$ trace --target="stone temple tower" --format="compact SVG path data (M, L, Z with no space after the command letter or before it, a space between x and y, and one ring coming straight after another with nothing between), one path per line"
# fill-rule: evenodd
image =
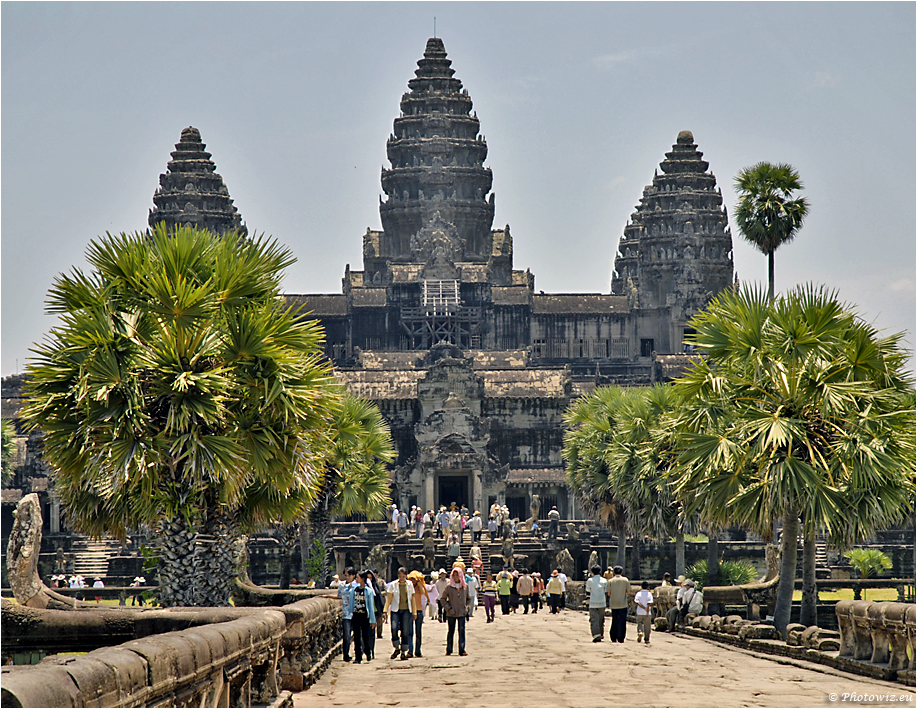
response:
M418 233L436 219L454 227L450 256L453 261L486 263L493 256L493 239L494 195L489 193L492 183L491 169L483 167L488 147L479 133L479 120L471 112L473 102L452 69L441 38L432 38L427 41L424 55L408 84L410 91L401 97L401 115L394 122L394 131L387 143L387 155L392 168L382 170L382 188L386 196L379 210L384 231L368 255L367 272L379 271L385 262L425 262L427 258L419 253Z
M247 230L220 175L215 172L216 167L202 142L199 130L193 126L184 129L167 166L167 172L160 175L160 186L153 195L154 208L150 210L148 222L151 227L164 221L170 229L178 224L190 225L206 228L215 233L223 233L234 230L243 236L247 235Z
M704 308L711 298L733 282L732 242L721 192L690 131L681 131L653 179L652 184L644 188L643 195L620 240L612 280L612 294L628 296L631 306L647 315L654 311L666 316L673 330L669 333L661 332L653 339L656 346L669 342L667 350L681 341L680 333L675 331L696 312Z

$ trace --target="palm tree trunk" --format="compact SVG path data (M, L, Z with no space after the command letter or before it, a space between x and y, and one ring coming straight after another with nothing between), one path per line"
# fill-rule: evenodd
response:
M708 532L707 555L707 586L716 586L720 585L718 540L717 533L712 529ZM723 609L721 603L711 603L707 605L707 612L711 615L722 615Z
M631 578L635 580L643 578L640 566L641 561L640 557L641 543L640 535L635 534L632 543L632 558L631 562L632 566L631 574Z
M159 570L160 584L158 598L160 606L167 607L194 606L195 562L195 534L182 515L178 515L172 520L164 519L159 522L157 530L157 542L159 558Z
M675 577L685 574L685 535L683 529L678 529L675 538Z
M771 251L768 255L768 300L771 301L774 299L774 251Z
M719 562L718 539L717 534L712 530L708 530L707 557L707 586L716 586L720 584L719 569Z
M311 544L311 539L310 526L307 520L303 520L298 523L298 530L300 542L300 561L301 565L300 574L300 579L304 581L308 578L308 570L307 561Z
M235 544L237 537L232 519L217 508L208 510L207 518L197 539L196 549L195 604L200 606L217 607L229 607L233 584L237 572Z
M789 623L792 605L792 599L796 574L798 533L798 512L795 506L791 506L784 515L781 545L781 557L780 576L774 613L774 626L780 632L782 637L786 641L786 627Z
M817 624L817 592L815 568L816 564L816 541L814 532L805 532L803 539L803 580L800 622L808 627Z
M615 561L615 565L624 568L626 559L626 538L623 527L617 530L617 538L618 542L617 547L617 551Z
M332 551L329 544L330 540L330 516L334 503L333 495L335 482L332 474L326 473L314 505L309 514L309 519L312 538L312 552L323 550L321 565L315 581L315 588L325 588L330 569L330 558Z

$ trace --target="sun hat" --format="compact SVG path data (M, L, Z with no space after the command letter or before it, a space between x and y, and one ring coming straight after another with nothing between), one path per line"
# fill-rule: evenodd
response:
M676 579L676 583L681 584L685 583L686 577L683 575L679 575Z
M686 579L684 583L687 586L695 587L695 583L694 580L690 579Z

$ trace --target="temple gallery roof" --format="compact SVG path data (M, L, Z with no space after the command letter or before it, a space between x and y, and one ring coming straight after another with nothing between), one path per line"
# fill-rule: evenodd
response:
M563 485L565 482L565 473L564 468L544 468L542 469L511 469L508 474L506 480L507 483L522 484L528 483L539 484L552 484Z
M537 313L563 313L567 314L584 313L625 313L629 310L626 297L611 295L587 294L562 294L552 295L534 295L532 301L532 312Z

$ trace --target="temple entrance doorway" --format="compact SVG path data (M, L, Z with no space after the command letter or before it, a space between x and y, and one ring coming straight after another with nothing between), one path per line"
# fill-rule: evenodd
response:
M469 506L470 502L469 481L471 477L467 474L449 475L442 475L438 476L438 504L448 508L453 502L460 508L464 505Z

